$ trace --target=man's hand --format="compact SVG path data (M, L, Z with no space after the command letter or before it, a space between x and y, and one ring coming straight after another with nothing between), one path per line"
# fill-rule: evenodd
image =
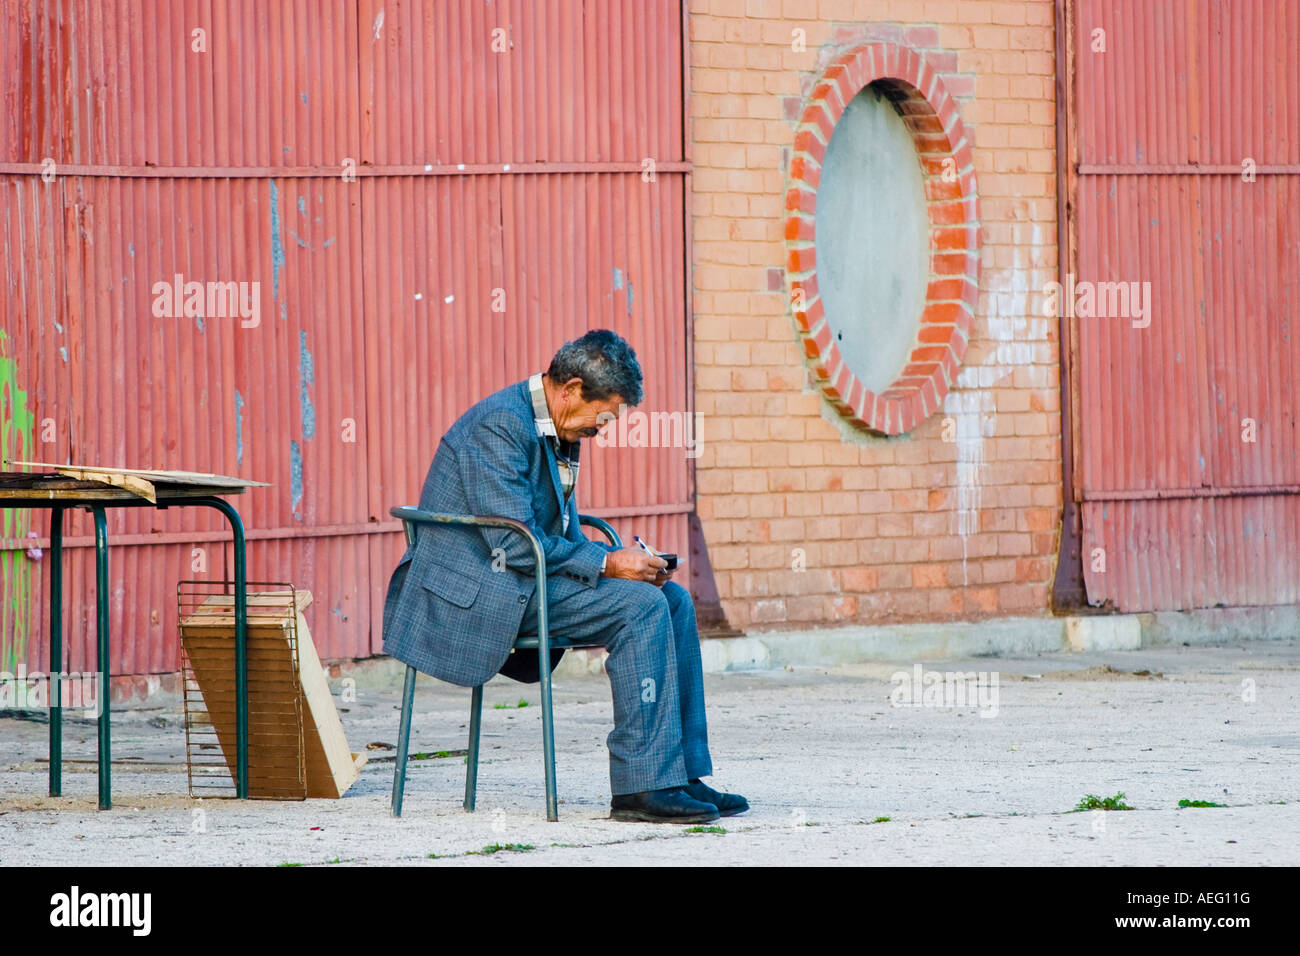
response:
M604 577L643 581L660 587L670 579L671 572L666 571L667 563L663 558L653 556L638 548L626 548L619 550L611 550L608 555Z

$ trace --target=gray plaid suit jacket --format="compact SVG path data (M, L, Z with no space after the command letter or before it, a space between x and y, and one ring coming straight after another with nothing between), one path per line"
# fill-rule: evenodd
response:
M385 653L437 678L463 686L478 686L500 671L520 630L523 614L536 587L533 549L516 531L437 524L419 525L415 547L406 551L389 581L383 616L383 644ZM537 435L527 379L482 399L457 420L440 441L418 504L428 512L510 517L527 524L542 543L546 561L548 601L557 601L579 589L596 588L607 546L587 539L580 529L575 493L569 498L569 531L562 532L563 495L553 449Z

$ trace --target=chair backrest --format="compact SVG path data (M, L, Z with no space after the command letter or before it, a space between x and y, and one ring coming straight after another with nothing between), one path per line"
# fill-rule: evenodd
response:
M580 513L579 519L582 526L592 527L603 533L612 546L618 549L622 548L621 538L611 525L600 518ZM403 527L408 547L414 547L419 523L403 518ZM390 514L403 508L415 510L416 506L398 506L390 510Z

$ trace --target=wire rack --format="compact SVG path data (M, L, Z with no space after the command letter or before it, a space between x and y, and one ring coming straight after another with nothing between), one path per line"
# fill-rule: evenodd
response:
M307 790L302 693L300 674L298 620L303 598L310 599L308 592L298 592L288 583L249 581L247 608L248 765L249 797L265 799L305 799ZM237 765L234 587L231 581L180 581L177 590L185 714L187 772L191 796L235 797Z

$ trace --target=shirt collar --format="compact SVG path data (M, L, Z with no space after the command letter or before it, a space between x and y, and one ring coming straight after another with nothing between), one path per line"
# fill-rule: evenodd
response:
M557 433L546 402L544 387L542 383L542 373L538 372L529 377L529 386L535 417L535 423L539 437L549 436L558 438Z

